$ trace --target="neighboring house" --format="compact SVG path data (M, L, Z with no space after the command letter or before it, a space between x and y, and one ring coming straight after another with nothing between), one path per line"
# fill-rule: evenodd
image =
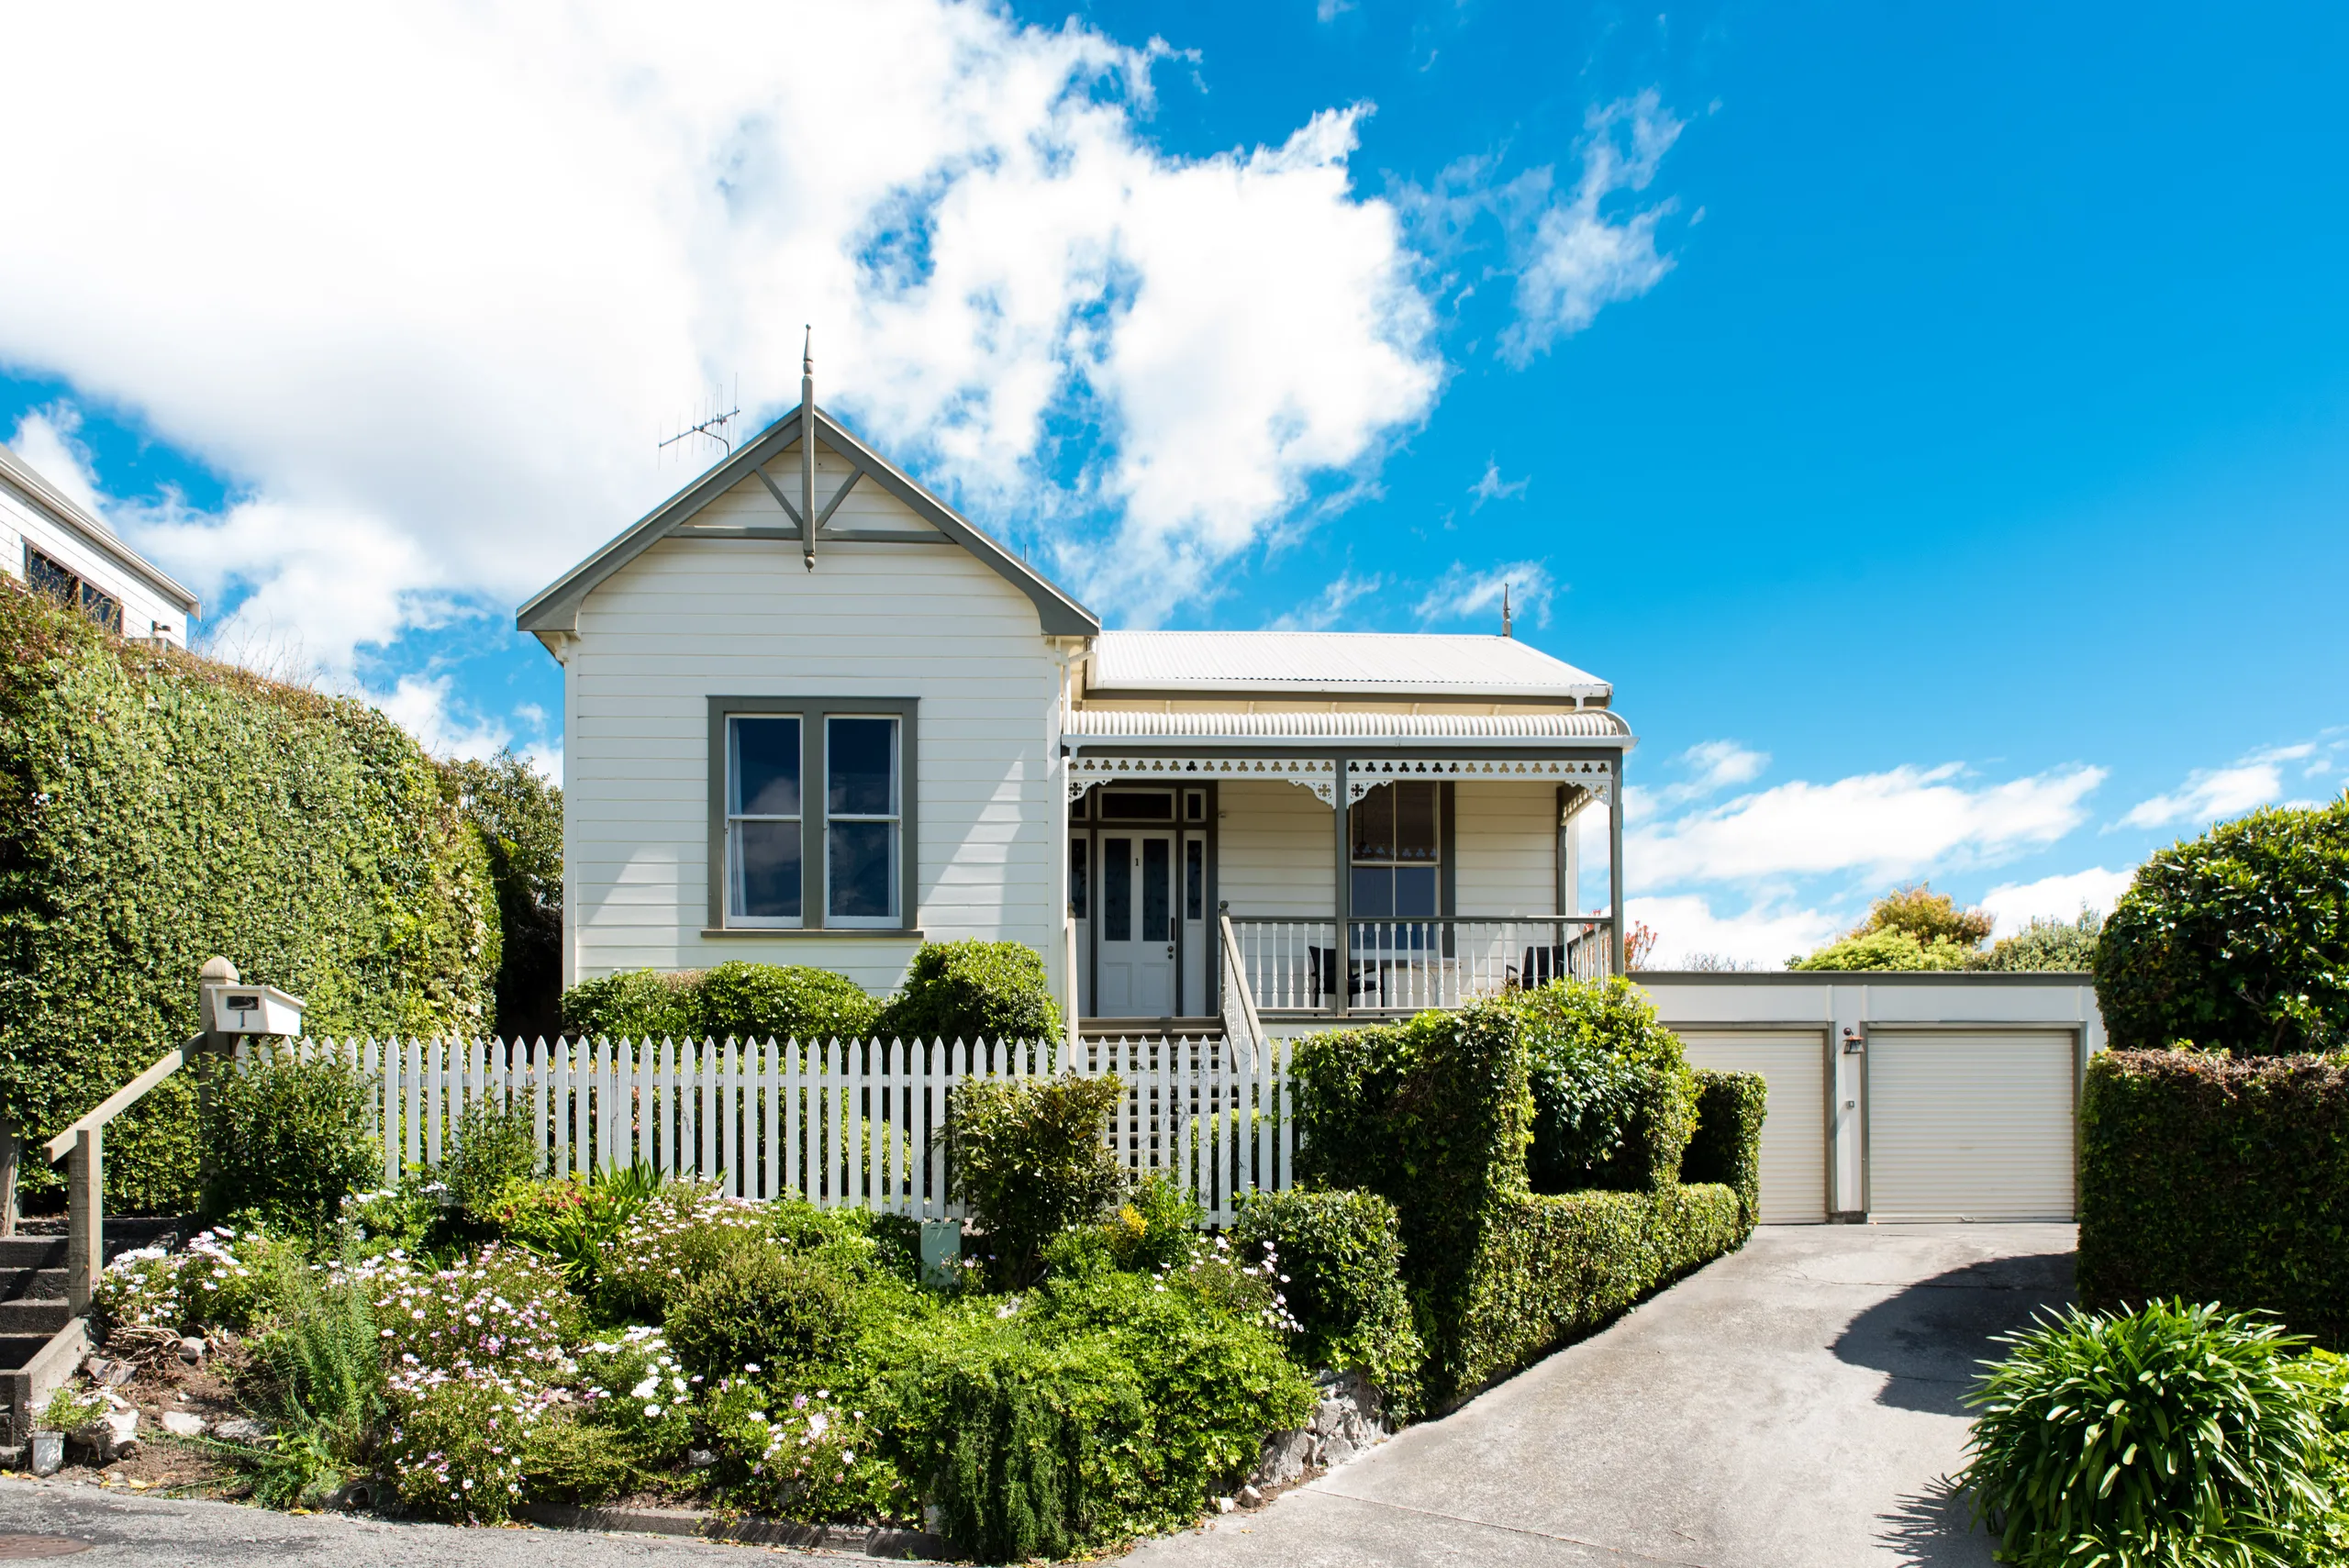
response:
M565 983L633 967L692 968L736 958L830 967L885 993L923 940L1014 939L1042 952L1064 1005L1092 1021L1219 1015L1243 974L1273 1033L1345 1013L1407 1013L1564 973L1605 974L1621 967L1620 844L1594 844L1586 892L1580 813L1617 795L1631 734L1605 682L1506 637L1275 632L1119 632L813 406L811 384L801 405L524 606L518 617L564 665Z
M0 570L75 606L117 634L185 646L188 625L200 613L196 597L124 544L105 524L69 499L9 449L0 445Z

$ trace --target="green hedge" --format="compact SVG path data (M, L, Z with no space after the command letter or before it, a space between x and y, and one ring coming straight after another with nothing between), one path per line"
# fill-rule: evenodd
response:
M885 1007L874 1026L880 1039L966 1040L1059 1040L1066 1032L1065 1019L1051 989L1044 963L1035 950L1015 941L965 940L924 944L911 962L904 987Z
M562 994L562 1028L573 1035L618 1039L855 1040L869 1035L880 1005L852 980L832 972L804 966L783 966L735 961L704 971L628 971L584 982Z
M2275 1312L2292 1329L2334 1350L2349 1350L2349 1062L2338 1057L2266 1057L2243 1060L2193 1051L2113 1051L2090 1061L2083 1100L2078 1287L2084 1304L2110 1308L2169 1297Z
M433 762L389 719L359 703L286 686L178 651L131 646L6 582L0 582L0 1107L35 1139L46 1139L196 1029L196 970L214 952L230 957L245 976L305 996L308 1029L321 1034L475 1031L486 1027L500 950L495 899L482 837L466 824ZM196 1198L197 1160L193 1091L183 1073L108 1129L108 1201L123 1210L186 1209ZM55 1176L35 1157L25 1167L28 1185L49 1185Z
M1297 1042L1294 1064L1299 1133L1297 1172L1306 1184L1367 1190L1390 1199L1400 1215L1404 1276L1429 1353L1424 1383L1431 1406L1446 1407L1602 1321L1648 1291L1743 1242L1752 1222L1740 1194L1727 1186L1664 1184L1645 1193L1587 1192L1545 1196L1531 1192L1526 1161L1533 1113L1522 1017L1508 1003L1487 1003L1394 1025L1323 1034Z
M1408 1418L1419 1407L1420 1366L1426 1351L1416 1330L1401 1270L1402 1248L1399 1216L1394 1204L1373 1192L1295 1189L1257 1195L1247 1201L1230 1239L1236 1257L1242 1265L1254 1266L1269 1253L1282 1280L1286 1308L1298 1326L1291 1351L1305 1366L1358 1372L1385 1395L1389 1417Z
M1638 1191L1659 1189L1675 1182L1696 1120L1696 1087L1680 1040L1662 1024L1652 1004L1629 981L1619 977L1602 983L1564 979L1512 995L1507 1003L1520 1017L1534 1110L1528 1174L1535 1192L1554 1193L1597 1188Z
M2162 1050L2184 1042L2243 1053L2327 1052L2349 1045L2349 795L2325 807L2263 809L2155 853L2145 862L2103 927L2094 959L2099 1007L2114 1047Z
M1760 1173L1759 1148L1767 1099L1766 1082L1760 1073L1697 1069L1697 1124L1681 1162L1680 1181L1687 1184L1715 1183L1730 1187L1741 1199L1745 1224L1750 1227L1757 1218Z

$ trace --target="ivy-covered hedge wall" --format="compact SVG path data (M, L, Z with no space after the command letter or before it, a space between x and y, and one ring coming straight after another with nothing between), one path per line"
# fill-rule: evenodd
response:
M1532 1193L1527 1167L1535 1105L1529 1081L1528 1021L1510 1003L1490 1003L1392 1025L1329 1033L1297 1041L1294 1062L1299 1134L1297 1171L1307 1184L1374 1192L1394 1203L1400 1218L1403 1273L1429 1354L1424 1378L1429 1405L1442 1409L1610 1318L1648 1292L1744 1242L1753 1214L1740 1192L1722 1184L1682 1185L1668 1175L1640 1192ZM1759 1140L1760 1118L1744 1117L1742 1095L1715 1101L1731 1115L1734 1131L1709 1136ZM1721 1160L1733 1172L1759 1157L1750 1149ZM1699 1114L1698 1144L1712 1147Z
M2349 1061L2338 1056L2269 1056L2242 1060L2187 1050L2102 1052L2089 1062L2083 1101L2078 1287L2085 1305L2105 1308L2171 1296L2277 1313L2291 1329L2334 1350L2349 1350Z
M196 971L208 955L225 953L249 980L276 984L306 999L306 1027L320 1034L484 1030L499 958L497 906L483 838L463 820L442 773L396 725L363 705L280 684L179 651L131 646L0 578L0 1111L42 1140L196 1030ZM108 1129L107 1201L121 1211L186 1210L196 1201L197 1158L192 1087L182 1073ZM28 1187L54 1181L36 1151L24 1162Z
M1681 1160L1680 1179L1685 1184L1716 1183L1728 1186L1740 1195L1746 1225L1753 1224L1758 1215L1760 1137L1766 1109L1767 1084L1760 1073L1702 1069L1694 1072L1698 1088L1696 1130Z

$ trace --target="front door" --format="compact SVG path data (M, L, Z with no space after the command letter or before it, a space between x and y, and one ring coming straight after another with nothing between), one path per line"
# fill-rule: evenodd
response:
M1106 1017L1169 1017L1174 1012L1175 949L1174 911L1174 835L1170 832L1123 829L1102 832L1100 839L1097 1013Z

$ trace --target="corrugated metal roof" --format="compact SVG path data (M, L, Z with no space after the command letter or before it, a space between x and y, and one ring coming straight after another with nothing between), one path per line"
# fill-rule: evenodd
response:
M1631 728L1614 710L1593 708L1553 714L1419 715L1369 712L1173 712L1080 707L1067 715L1063 739L1079 748L1108 741L1174 739L1209 741L1319 740L1330 739L1475 742L1553 741L1579 740L1607 742L1629 740Z
M1370 692L1472 699L1478 696L1598 698L1611 695L1607 682L1518 640L1498 636L1284 631L1103 631L1091 658L1088 685L1105 690Z

